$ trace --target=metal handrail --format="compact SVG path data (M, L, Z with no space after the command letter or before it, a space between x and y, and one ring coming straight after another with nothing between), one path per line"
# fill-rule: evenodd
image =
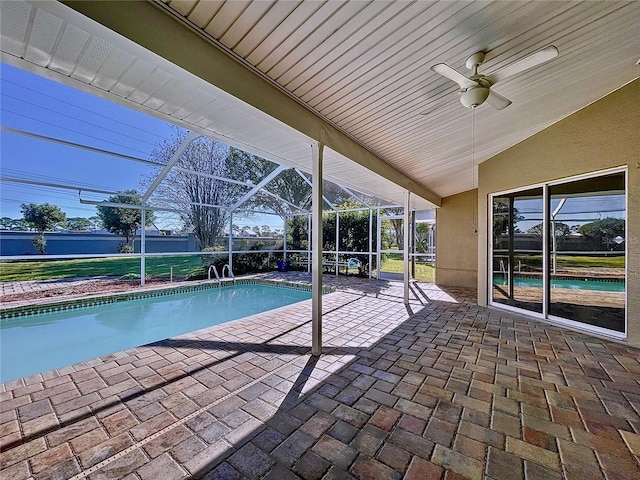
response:
M234 284L236 283L236 280L234 275L228 263L223 266L222 273L223 279L225 274L225 268L227 271L228 277L232 279Z
M215 265L211 264L208 270L208 280L211 280L211 269L214 272L217 282L220 283L220 277L215 266Z

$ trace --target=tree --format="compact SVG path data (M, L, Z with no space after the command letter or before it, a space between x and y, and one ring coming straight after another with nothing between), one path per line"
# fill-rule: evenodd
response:
M33 228L29 226L29 223L23 218L19 218L21 219L14 219L10 229L13 231L26 231Z
M625 223L624 219L606 218L585 224L579 227L578 232L593 242L594 247L598 249L612 250L619 245L614 239L618 236L625 237Z
M369 210L350 210L352 211L340 212L339 217L339 250L358 252L367 252L369 249ZM356 208L358 205L351 200L340 205L339 208Z
M45 231L52 230L57 226L66 220L66 214L58 207L48 203L42 204L29 203L31 204L21 204L21 210L24 220L34 227L39 234L32 239L33 244L40 253L44 255L47 242L44 236Z
M124 236L126 241L119 248L119 252L133 251L133 243L137 229L141 228L142 224L142 213L141 209L126 207L115 207L98 205L97 208L99 217L105 229L111 233ZM109 197L108 202L113 203L119 203L133 205L141 205L142 203L136 190L126 190L116 195ZM147 210L146 217L145 227L151 225L153 221L153 212Z
M425 222L417 222L415 225L415 248L417 253L428 253L428 241L429 235L432 230L433 225Z
M282 172L267 185L268 191L278 196L280 199L274 197L263 192L258 193L254 198L248 201L247 206L253 206L261 208L268 211L273 211L284 220L292 213L292 207L286 203L282 202L281 199L299 207L303 210L307 210L311 208L312 188L293 168ZM262 170L264 171L264 167L258 164L254 160L253 165L257 171Z
M102 228L103 228L102 222L99 216L98 215L94 215L88 218L88 219L90 223L90 229L93 230L98 230Z
M497 249L506 248L501 240L506 239L509 233L510 223L510 199L505 197L506 198L495 198L493 204L493 236L494 248ZM519 213L518 209L514 207L513 210L513 229L514 233L520 232L516 225L521 221L525 219L525 217Z
M571 234L573 230L570 226L562 222L555 221L555 235L557 239L563 239ZM541 237L543 234L543 224L539 223L528 229L526 233L534 234Z
M156 189L157 196L166 199L161 203L181 211L179 215L186 228L194 233L202 249L215 245L217 238L228 225L229 213L227 208L240 199L248 190L249 186L221 180L222 177L231 178L236 181L256 183L265 176L247 164L246 159L253 160L253 156L207 137L200 137L189 144L173 168ZM151 154L151 159L161 164L166 164L171 160L188 135L186 130L176 127L172 138L156 147ZM147 183L151 183L154 178L148 178Z
M66 224L66 228L69 230L82 231L86 231L92 229L92 222L90 219L82 217L72 217L67 219Z
M9 217L1 217L0 220L0 229L5 230L11 230L12 224L13 226L14 219L13 219Z
M308 217L304 215L291 216L286 220L287 224L287 244L289 249L294 250L306 250L309 245Z

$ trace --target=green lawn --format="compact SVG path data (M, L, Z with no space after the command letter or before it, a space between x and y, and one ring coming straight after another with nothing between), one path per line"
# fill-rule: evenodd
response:
M140 273L140 258L107 258L85 259L55 260L39 260L0 262L0 282L53 279L92 276L118 276ZM146 260L146 274L151 277L158 276L169 276L171 266L175 277L180 277L204 272L200 254L188 256L149 256ZM610 268L625 268L625 257L587 257L557 256L558 266L577 268L603 267ZM421 281L434 282L434 266L418 263L416 267L416 278ZM382 265L383 270L402 273L403 269L403 259L385 258Z
M556 259L558 267L579 268L625 268L625 256L598 257L582 256L570 256L558 255ZM515 256L516 264L520 259L523 265L527 265L538 268L542 268L542 256L537 255L533 256Z
M0 262L0 280L4 282L11 281L40 280L92 276L120 276L133 273L140 275L140 258L129 257L131 258L99 258L93 259L43 260ZM188 256L159 256L146 258L146 274L151 277L158 276L169 276L172 266L174 276L183 276L204 271L200 255L190 255Z
M559 266L579 268L599 267L602 268L625 268L625 256L605 257L591 257L569 256L557 256L557 263Z
M415 268L415 278L420 281L427 282L434 282L435 274L435 268L431 265L420 263L416 263ZM404 262L400 259L391 259L387 258L382 261L381 270L389 272L400 273L404 273Z

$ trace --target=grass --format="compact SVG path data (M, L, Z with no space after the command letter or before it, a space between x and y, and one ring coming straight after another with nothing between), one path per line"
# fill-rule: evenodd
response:
M129 257L131 258L97 258L93 259L43 260L0 262L0 280L4 282L13 281L40 280L96 276L114 276L118 277L132 273L140 275L140 258ZM202 271L203 266L200 255L191 255L189 256L147 256L146 261L145 275L152 277L161 276L169 276L172 266L174 276L185 276Z
M580 256L568 256L558 255L556 259L558 267L579 268L625 268L625 256L598 257ZM536 255L532 256L515 257L516 265L518 260L522 260L522 265L528 264L533 267L541 268L542 264L542 256Z
M427 282L434 282L435 274L435 268L428 264L416 263L415 268L415 278L420 281ZM403 260L397 259L391 259L387 258L382 261L381 270L396 273L404 273L404 264Z
M625 268L625 256L605 257L582 257L562 256L558 256L557 261L558 265L566 267L581 268Z
M11 281L42 280L79 277L98 276L111 276L118 277L128 274L140 274L140 258L129 258L107 258L85 259L55 260L39 260L0 262L0 281L6 282ZM179 277L202 272L203 267L200 255L183 256L148 256L146 260L146 274L151 277L160 276L169 276L172 266L174 276ZM584 268L624 268L626 259L622 256L610 257L587 257L557 256L557 262L559 267ZM434 281L434 267L428 264L416 263L416 279L430 283ZM403 259L385 258L382 264L382 269L386 271L403 273ZM535 257L526 257L535 261ZM537 258L541 264L541 256Z

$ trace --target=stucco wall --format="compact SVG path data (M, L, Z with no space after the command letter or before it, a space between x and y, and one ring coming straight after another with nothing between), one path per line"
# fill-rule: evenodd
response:
M475 287L477 283L477 262L478 248L477 235L473 230L473 206L472 191L467 192L444 198L441 207L436 212L436 284L444 286L458 286Z
M636 81L616 91L537 134L479 165L479 182L478 281L478 301L482 306L487 303L486 280L487 276L488 238L487 228L488 208L488 194L620 166L627 166L627 298L628 342L640 346L640 81ZM455 269L457 265L466 268L467 258L446 257L448 269ZM441 231L438 223L438 235L440 239Z

